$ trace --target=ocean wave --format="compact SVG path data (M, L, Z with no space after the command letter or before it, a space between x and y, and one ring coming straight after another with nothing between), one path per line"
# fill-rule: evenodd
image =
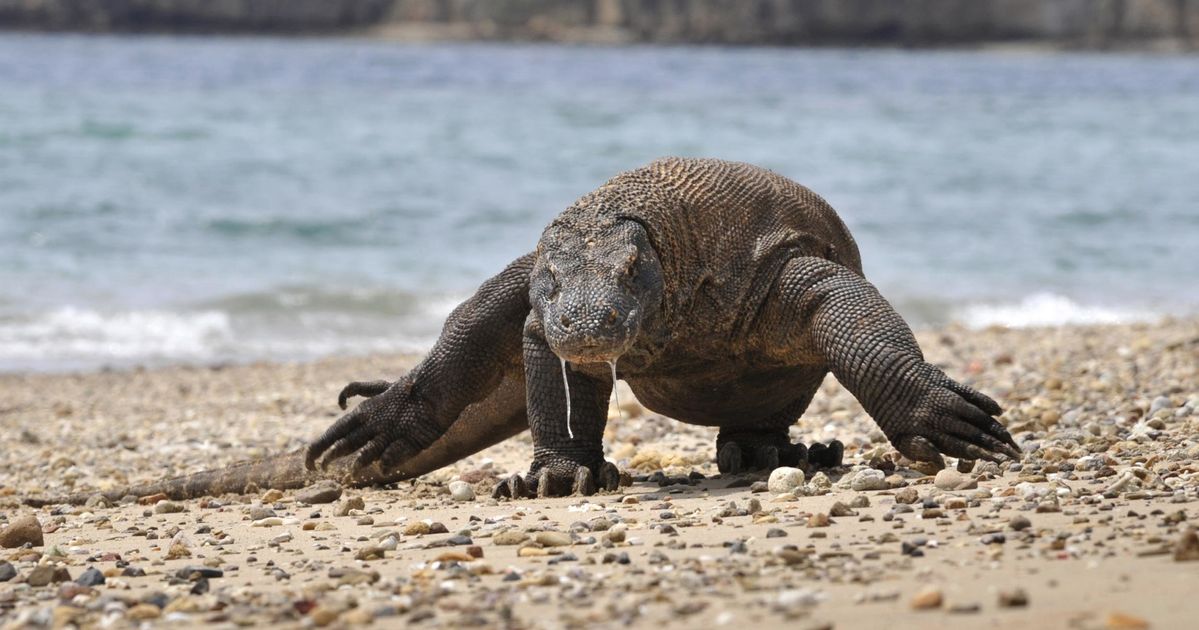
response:
M67 306L44 312L0 315L0 371L54 371L173 364L206 364L260 360L300 360L335 355L393 352L423 352L431 346L443 321L457 301L449 298L426 299L398 311L364 312L361 308L331 309L332 296L309 297L308 307L286 308L282 305L295 297L284 295L277 304L261 296L232 301L219 308L211 304L187 310L160 309L109 311Z
M214 349L228 344L232 338L232 330L228 314L217 311L205 311L186 313L152 310L109 313L73 307L64 307L39 315L0 318L0 364L12 368L27 364L31 367L58 363L73 364L110 363L138 359L204 360L212 357Z
M996 325L1020 328L1025 327L1054 326L1077 324L1115 324L1158 319L1162 314L1148 310L1133 308L1123 308L1103 305L1083 304L1061 295L1050 293L1037 293L1028 296L1017 302L992 304L972 304L954 309L952 319L973 328L982 328Z

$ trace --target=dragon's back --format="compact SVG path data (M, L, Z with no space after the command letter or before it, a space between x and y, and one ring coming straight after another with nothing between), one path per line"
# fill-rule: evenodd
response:
M827 258L861 273L860 256L855 242L842 220L825 200L809 189L773 171L747 163L715 159L669 157L656 160L641 168L618 175L605 185L636 189L655 187L675 203L646 204L642 211L651 214L650 220L670 226L669 231L689 242L679 242L680 247L697 247L710 254L706 262L719 264L737 259L761 261L785 249L789 254Z
M817 194L795 182L769 170L744 163L721 160L671 157L659 159L642 167L619 174L566 211L570 221L587 222L589 217L614 213L620 218L637 220L645 226L663 267L666 301L664 308L673 336L704 335L737 339L751 324L755 306L763 303L788 260L800 257L822 257L862 274L860 255L854 239L834 210Z

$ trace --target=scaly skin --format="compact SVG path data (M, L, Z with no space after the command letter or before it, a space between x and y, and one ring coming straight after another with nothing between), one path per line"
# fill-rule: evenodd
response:
M601 454L606 404L613 385L609 361L646 407L685 422L719 427L718 462L722 471L772 467L781 463L839 465L842 445L791 445L786 431L805 410L829 370L863 403L898 450L912 459L942 463L941 453L968 459L1019 458L1019 449L995 416L1001 413L998 404L926 363L907 325L863 276L857 247L840 218L819 196L787 179L752 165L721 161L667 158L617 176L564 211L546 228L532 257L523 328L518 334L511 320L491 331L506 349L521 341L509 360L523 363L535 457L527 475L514 475L496 488L499 496L555 495L614 487L619 476ZM309 451L314 464L357 451L357 466L371 464L396 441L396 415L368 412L350 426L334 425ZM480 374L455 373L457 388L478 392ZM563 381L563 360L568 361L569 403ZM433 354L450 339L444 334ZM385 469L399 460L384 459Z
M513 476L496 486L497 497L552 496L616 488L620 474L603 457L602 440L614 369L647 408L687 423L719 427L717 464L725 472L790 465L840 465L842 445L791 445L786 430L802 415L828 371L854 394L900 452L911 459L942 463L942 454L970 459L1020 458L1019 448L996 418L1002 411L993 400L953 380L925 360L908 326L863 275L856 243L837 215L818 195L788 179L752 165L716 160L667 158L615 177L562 212L545 230L535 251L516 260L452 313L428 357L397 382L369 381L348 384L339 398L368 397L308 447L302 473L295 454L283 457L287 479L263 469L256 473L256 485L301 485L328 475L359 486L421 475L529 428L535 445L529 473ZM238 484L215 481L166 483L191 487L188 496L238 489ZM569 382L569 428L564 371Z

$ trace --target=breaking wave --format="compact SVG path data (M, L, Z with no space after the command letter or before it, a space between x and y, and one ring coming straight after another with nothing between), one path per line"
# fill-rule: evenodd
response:
M273 295L254 294L176 309L118 310L110 311L69 306L38 313L0 313L0 371L56 371L172 364L207 364L261 360L302 360L332 355L386 352L423 352L432 344L446 316L459 300L445 296L427 296L413 302L413 297L393 294L369 309L363 296L316 295L291 290Z
M1035 293L1013 303L985 304L971 304L954 310L952 319L973 328L982 328L990 326L1026 327L1053 326L1076 324L1115 324L1142 321L1152 321L1160 317L1162 313L1136 308L1123 308L1103 305L1083 304L1061 295L1049 293Z

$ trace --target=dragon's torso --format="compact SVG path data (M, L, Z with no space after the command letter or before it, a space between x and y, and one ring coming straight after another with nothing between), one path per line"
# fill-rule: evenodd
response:
M642 338L618 364L620 374L649 408L702 425L728 416L727 409L713 409L712 400L726 401L729 407L760 414L772 413L795 398L795 392L777 392L769 385L785 375L795 382L819 384L828 368L782 360L762 350L770 345L755 321L786 261L796 257L822 257L861 273L859 250L843 222L823 199L806 188L769 170L743 163L709 159L666 158L616 176L565 211L576 222L614 218L635 220L645 226L664 270L663 315L642 333ZM616 217L584 215L598 212ZM727 388L727 396L713 395ZM703 405L688 404L702 398Z

